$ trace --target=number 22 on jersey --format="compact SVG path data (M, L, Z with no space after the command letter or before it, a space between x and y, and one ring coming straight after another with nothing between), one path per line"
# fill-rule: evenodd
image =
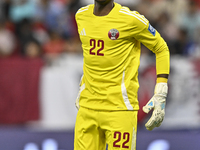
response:
M90 45L91 47L89 53L92 55L104 56L104 53L102 51L104 48L104 42L105 41L101 40L90 39ZM95 49L97 48L97 50L95 53Z

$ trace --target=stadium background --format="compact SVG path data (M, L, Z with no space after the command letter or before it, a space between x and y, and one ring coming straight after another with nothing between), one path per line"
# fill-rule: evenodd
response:
M81 45L77 33L74 15L78 8L89 3L93 3L93 0L1 0L0 3L0 150L73 150L73 130L77 111L74 104L78 90L79 79L82 73L82 60ZM144 128L144 124L149 116L140 111L139 118L137 148L141 150L195 150L200 149L200 39L200 0L117 0L115 1L138 11L144 15L161 34L166 41L170 49L171 57L171 73L169 79L169 94L167 99L166 114L165 119L161 127L150 132ZM155 68L154 55L142 45L141 65L139 71L139 79L140 83L139 96L140 106L144 105L152 95L155 82Z

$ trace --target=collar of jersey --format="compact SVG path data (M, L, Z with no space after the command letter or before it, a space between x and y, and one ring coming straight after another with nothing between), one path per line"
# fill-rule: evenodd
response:
M93 14L94 6L94 5L93 3L90 7L90 10L92 14L93 17L103 18L111 16L116 15L117 12L119 12L121 5L117 3L114 2L114 6L115 5L111 11L110 11L108 15L102 16L97 16Z

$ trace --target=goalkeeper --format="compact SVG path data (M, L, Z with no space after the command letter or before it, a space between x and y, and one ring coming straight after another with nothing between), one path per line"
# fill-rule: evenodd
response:
M163 120L165 113L165 103L168 89L167 84L170 67L170 59L168 47L166 43L157 31L151 25L147 19L136 11L130 11L129 8L121 6L120 4L114 2L114 0L95 0L93 4L80 8L76 14L76 20L83 51L83 75L80 84L80 90L76 100L76 106L78 110L75 127L74 146L74 150L105 150L106 144L107 142L109 150L120 150L124 149L131 150L136 150L137 116L139 108L137 92L139 87L138 78L138 71L140 60L141 43L144 45L156 55L156 63L157 79L154 94L147 104L143 107L143 111L147 113L153 109L152 115L148 122L145 125L148 130L152 130L156 127L160 126Z

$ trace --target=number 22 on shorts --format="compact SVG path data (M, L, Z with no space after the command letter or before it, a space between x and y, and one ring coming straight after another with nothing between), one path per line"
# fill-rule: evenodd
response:
M128 149L129 148L129 144L128 144L130 140L130 133L126 132L121 133L123 132L114 132L113 139L114 137L113 147L123 148Z

